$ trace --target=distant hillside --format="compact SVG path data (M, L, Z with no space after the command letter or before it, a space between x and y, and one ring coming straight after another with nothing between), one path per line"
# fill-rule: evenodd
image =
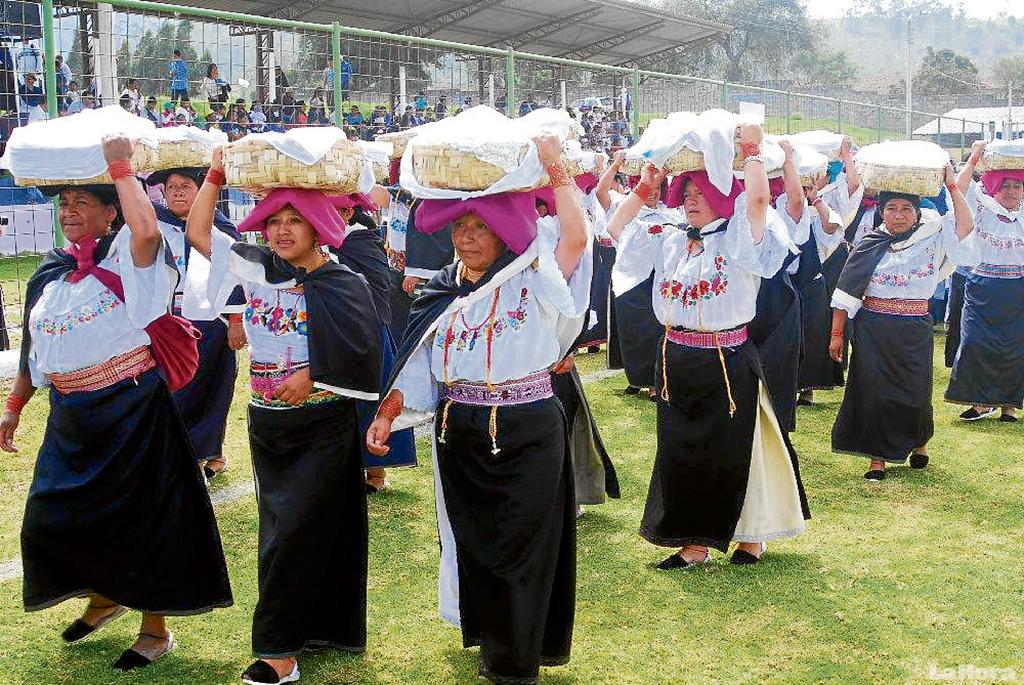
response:
M918 65L927 47L948 48L969 56L979 68L980 78L986 82L992 82L992 66L998 59L1024 53L1024 21L1011 16L992 20L982 20L956 16L951 13L940 13L924 17L914 22L912 30L914 59ZM864 16L825 20L821 23L830 31L829 48L844 50L860 70L860 80L879 76L885 83L899 79L898 73L904 68L906 45L905 24L897 19L873 16Z

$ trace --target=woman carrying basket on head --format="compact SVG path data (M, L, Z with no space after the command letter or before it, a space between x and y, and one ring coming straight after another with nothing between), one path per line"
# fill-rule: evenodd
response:
M971 213L949 167L944 181L953 203L953 211L942 218L933 210L922 210L920 196L888 192L878 194L877 228L861 238L844 266L832 298L833 318L829 355L837 362L844 357L844 333L849 319L853 349L845 394L832 430L832 451L871 458L871 465L864 478L875 481L884 479L886 462L905 463L909 454L911 468L922 469L929 463L927 444L934 432L931 404L934 344L928 302L949 263L969 262L976 248Z
M561 143L556 137L536 139L540 159L553 185L558 222L538 220L533 192L514 192L462 200L422 200L415 219L418 230L430 233L453 223L452 236L458 260L429 281L414 304L394 379L366 439L370 450L382 454L391 429L433 416L437 464L436 489L442 556L439 588L441 616L461 626L464 646L480 645L480 675L499 683L536 683L539 667L568 662L575 604L575 540L573 484L563 409L553 395L549 369L563 358L580 331L579 321L589 304L591 256L585 252L590 242L575 186L560 161Z
M970 405L959 417L966 421L978 420L1000 411L1000 421L1011 423L1017 422L1016 412L1024 401L1024 261L1024 215L1021 211L1024 197L1024 169L991 169L982 174L980 186L971 182L973 171L985 149L983 144L975 144L970 158L958 178L958 187L968 195L968 209L973 212L979 249L970 263L971 270L965 279L960 344L955 356L950 382L944 398L950 402Z
M241 284L246 300L244 323L250 349L249 435L256 481L259 518L259 597L253 616L252 645L258 659L243 672L244 683L273 684L299 680L298 655L310 647L362 652L366 643L367 521L366 498L355 399L376 400L381 376L380 322L366 278L329 259L324 248L342 248L347 225L337 209L354 207L367 200L359 196L330 197L317 190L288 188L273 189L238 228L243 232L256 231L266 236L267 246L236 242L222 232L211 230L214 209L224 177L220 148L187 220L187 236L192 246L211 261L208 281L189 281L185 303L194 303L194 318L216 316L234 288Z
M232 604L228 578L212 506L196 464L186 429L173 403L169 385L188 381L157 365L152 346L159 342L153 326L168 314L177 279L148 197L131 169L132 141L113 136L102 143L113 185L60 186L60 223L69 248L51 250L28 282L20 368L0 426L0 448L12 453L21 410L37 388L49 386L49 416L25 510L21 538L24 573L24 604L28 611L43 609L74 597L89 597L86 612L62 633L66 642L77 642L130 609L143 611L142 626L136 642L113 664L122 671L146 666L174 649L175 643L164 617L198 613Z
M731 542L739 543L731 559L735 564L752 564L759 561L767 540L802 534L808 512L795 458L783 434L766 391L758 354L748 336L747 325L754 317L760 280L774 275L782 266L790 245L783 222L770 206L769 184L760 152L762 130L757 125L742 125L735 134L744 160L746 192L733 177L729 194L716 187L706 171L688 172L672 183L682 194L685 224L648 226L630 220L656 191L666 173L648 165L639 184L611 218L606 230L618 243L616 269L639 278L654 270L653 305L664 332L658 351L657 452L640 534L655 545L681 548L657 566L664 571L709 562L709 546L726 552Z

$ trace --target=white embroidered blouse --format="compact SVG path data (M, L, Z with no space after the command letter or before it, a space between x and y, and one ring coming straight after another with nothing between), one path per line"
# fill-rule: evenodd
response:
M663 325L703 331L724 331L744 325L754 318L760 279L771 277L781 269L786 256L793 247L782 219L774 209L768 207L766 226L762 240L755 245L746 213L746 193L736 199L734 214L725 231L717 232L726 220L716 220L702 229L703 243L694 254L689 254L685 225L657 224L634 220L619 237L615 270L619 272L619 286L624 292L645 280L653 268L655 275L652 295L655 315Z
M130 252L130 229L124 225L115 238L107 255L97 265L121 276L125 298L124 303L91 274L74 284L62 279L47 284L30 314L29 327L31 338L28 363L33 385L40 388L48 384L47 376L52 373L68 373L101 363L139 347L149 345L151 340L144 329L158 317L168 312L178 275L165 265L165 246L161 243L155 263L145 268L135 267Z
M556 217L538 219L538 235L533 244L491 281L502 284L496 288L484 287L451 304L404 367L394 387L403 393L406 408L421 419L435 410L445 380L500 383L525 377L550 367L561 360L578 334L589 303L592 262L591 247L587 247L570 279L566 281L556 262L554 252L561 231ZM490 347L487 334L493 311L493 326ZM490 373L488 379L488 349L490 353ZM502 282L506 274L513 275Z
M890 249L879 262L864 293L865 297L926 300L932 297L939 282L945 278L955 265L971 263L977 259L979 240L976 230L961 240L955 234L956 222L952 210L941 218L935 210L923 209L922 214L922 225L914 236ZM831 307L845 309L850 318L854 318L862 306L862 301L838 289L833 294ZM884 224L875 230L886 231Z
M985 276L1009 278L1024 277L1024 206L1015 212L1005 209L993 198L984 193L979 184L973 182L967 193L967 201L975 221L975 233L978 239L978 249L964 265L974 267L974 272Z

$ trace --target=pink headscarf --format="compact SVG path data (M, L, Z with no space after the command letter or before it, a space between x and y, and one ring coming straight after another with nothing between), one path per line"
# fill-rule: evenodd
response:
M461 217L471 213L477 215L502 241L513 253L522 254L537 236L537 215L534 192L511 192L463 200L445 200L423 199L415 212L415 230L425 234L435 233Z
M368 211L375 211L376 207L366 194L330 196L318 190L293 188L279 188L273 190L257 204L253 212L240 223L237 229L241 232L259 232L266 236L266 222L269 217L286 206L290 206L312 225L321 243L328 245L336 249L341 247L345 236L346 224L339 213L339 209L362 207Z
M599 179L598 175L593 172L587 172L576 177L575 181L577 185L584 194L588 194L598 185Z
M548 186L532 190L536 200L542 202L547 206L549 215L555 214L555 197L553 188ZM585 194L589 193L596 187L599 180L596 174L589 172L580 175L575 178L576 185Z
M769 188L771 197L773 202L779 198L785 191L785 178L781 176L769 179Z
M981 175L981 182L987 195L994 197L1006 180L1015 180L1024 182L1024 170L992 170Z
M712 184L705 171L693 171L678 175L673 178L666 196L666 203L669 208L676 208L683 205L685 182L689 179L696 184L714 212L721 218L731 218L735 210L735 202L738 196L742 193L743 189L738 180L734 178L731 190L729 195L724 195Z

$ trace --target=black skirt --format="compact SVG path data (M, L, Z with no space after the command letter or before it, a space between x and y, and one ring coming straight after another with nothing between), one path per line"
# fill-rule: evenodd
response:
M654 273L649 278L622 295L613 298L613 305L615 309L616 343L616 352L629 384L638 387L653 387L657 384L655 372L655 366L661 339L664 333L664 327L658 320L653 310L652 289ZM610 344L609 355L613 355ZM610 364L611 368L619 367Z
M199 369L191 382L173 394L174 400L185 422L198 460L203 460L222 455L228 415L232 401L237 373L236 353L228 347L227 327L221 320L193 322L202 334L199 344Z
M388 326L395 345L401 345L407 324L413 297L402 289L402 284L404 280L404 275L392 270L390 273L391 285L389 292L391 320Z
M164 381L156 369L98 391L63 394L50 390L50 412L27 501L21 535L24 570L24 603L27 610L43 609L72 597L95 593L133 609L167 615L187 615L232 605L231 591L214 513L183 424Z
M760 364L754 344L746 343L738 348L722 348L736 410L730 419L726 386L717 350L693 348L669 343L667 347L669 401L658 400L657 433L657 452L640 531L645 540L660 546L680 547L690 544L704 545L725 551L732 540L744 504L750 471L754 431L758 414ZM805 518L809 512L800 479L795 454L787 441Z
M553 392L562 405L567 421L569 446L575 486L576 502L580 505L595 505L604 503L606 497L619 498L620 489L616 471L603 442L600 432L591 412L578 371L574 366L568 373L551 373Z
M258 581L259 597L253 616L252 639L254 653L262 657L294 656L307 647L327 647L356 653L366 649L366 605L368 534L366 499L355 407L351 400L341 399L319 405L281 410L249 407L250 440L256 482L259 517Z
M945 398L953 403L992 406L1010 406L1021 408L1024 400L1024 278L994 278L971 274L966 280L961 329L962 337Z
M593 276L591 284L590 305L591 316L588 322L588 329L582 332L577 342L578 346L598 345L607 341L609 336L608 303L611 292L611 276L616 254L614 247L605 247L595 242L593 254Z
M947 298L946 329L946 337L944 349L944 360L946 368L953 368L957 353L959 349L961 340L961 321L964 304L966 276L958 271L954 271L950 278L950 286Z
M764 379L779 423L784 433L796 430L796 406L801 348L801 320L800 301L789 275L783 268L774 278L761 280L757 301L757 314L749 326L751 339L755 342L763 371Z
M575 547L574 496L566 437L566 422L558 400L551 398L526 404L497 408L497 441L500 452L494 455L489 431L490 407L451 403L443 443L437 444L437 459L444 504L454 537L458 564L459 608L464 647L480 645L480 674L498 683L535 683L540 665L560 665L569 661L575 602ZM444 409L438 409L434 435L441 435Z
M934 433L932 401L933 367L933 337L931 316L900 316L876 313L862 308L849 325L852 330L852 352L845 394L832 430L832 451L894 462L903 462L912 450L927 443Z
M829 349L832 319L832 311L830 305L830 296L825 278L817 278L800 290L802 327L803 355L800 361L798 382L799 390L829 389L844 385L843 365L830 359Z

